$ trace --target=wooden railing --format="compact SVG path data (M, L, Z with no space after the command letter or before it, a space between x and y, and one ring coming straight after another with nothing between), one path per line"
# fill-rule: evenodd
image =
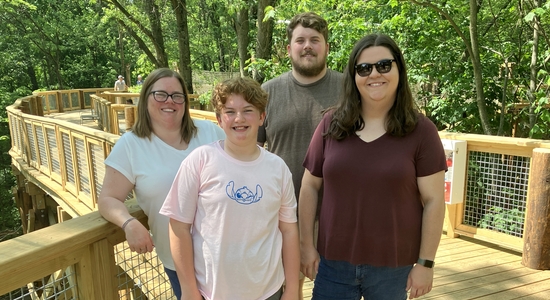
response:
M117 253L115 245L125 240L117 227L106 222L95 212L97 200L104 174L104 161L120 135L105 132L42 116L45 112L42 95L34 95L19 99L7 109L12 141L11 154L18 185L13 192L28 234L0 244L0 295L21 287L28 287L28 283L52 274L67 273L67 268L75 270L64 282L74 283L72 293L80 295L79 299L116 299L122 292L120 287L108 282L116 274L117 278L131 273L129 281L140 282L139 272L130 272ZM524 250L524 224L533 221L530 206L533 180L530 176L537 167L530 162L536 151L542 149L550 149L550 142L538 140L440 132L441 139L462 140L467 142L468 162L466 177L465 196L461 204L447 205L445 228L450 236L467 235L520 251ZM57 211L57 220L75 219L48 227L37 232L33 230L55 224L47 219L51 210ZM215 120L213 112L191 111L192 117ZM141 211L134 206L133 211L143 224L147 222ZM150 287L135 284L143 291L153 292ZM530 244L533 239L544 240L546 236L530 236ZM113 268L121 268L123 272L112 272ZM66 92L52 92L53 95L62 95ZM61 112L70 108L60 107Z
M439 134L442 139L459 140L466 141L468 157L466 176L465 198L462 203L447 206L446 222L448 235L455 236L459 234L473 237L511 248L517 251L523 251L524 225L528 216L529 204L533 201L531 194L535 192L532 188L532 182L538 178L529 178L532 171L543 166L530 164L534 151L541 149L550 149L549 141L531 139L441 132ZM510 233L506 227L513 227L514 218L522 221L515 233ZM483 171L492 173L487 176L486 172L481 176L490 177L491 182L485 182L475 175ZM468 221L467 215L479 214L474 223ZM481 168L474 158L480 156L485 157L477 160L486 162ZM536 237L541 240L548 237ZM515 197L520 193L522 197ZM476 193L476 189L482 193ZM524 184L520 185L522 179ZM496 226L486 226L492 224Z
M19 293L12 298L29 299L126 299L122 296L132 293L134 284L126 285L119 284L124 273L119 271L122 265L115 249L117 245L125 241L124 233L116 226L103 219L97 211L79 217L0 243L0 295ZM128 204L129 212L147 227L146 217L136 203ZM167 299L171 297L170 287L165 285L162 291L156 294L151 290L147 295L149 299ZM143 274L135 276L134 280L144 282L140 278ZM162 298L158 295L169 295Z

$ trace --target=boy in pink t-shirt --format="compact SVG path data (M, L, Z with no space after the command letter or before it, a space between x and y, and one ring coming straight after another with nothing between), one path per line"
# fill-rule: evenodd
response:
M160 213L170 217L170 247L182 289L182 299L245 299L297 299L300 258L295 199L291 173L282 159L258 146L256 142L258 129L264 122L267 96L258 83L249 78L234 78L217 85L214 90L211 102L214 106L219 124L226 134L226 139L197 148L182 163ZM284 292L282 287L286 279Z

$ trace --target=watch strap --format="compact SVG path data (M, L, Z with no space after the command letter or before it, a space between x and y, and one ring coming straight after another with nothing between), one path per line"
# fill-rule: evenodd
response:
M423 259L419 258L417 261L417 264L421 265L428 268L433 268L435 263L431 260Z

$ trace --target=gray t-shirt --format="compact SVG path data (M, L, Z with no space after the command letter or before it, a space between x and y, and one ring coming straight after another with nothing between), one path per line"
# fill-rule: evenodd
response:
M315 83L309 84L301 84L295 79L290 71L278 77L264 83L262 87L269 95L264 126L260 127L258 135L258 142L267 144L267 149L283 159L291 171L297 200L299 195L304 168L302 164L312 136L322 117L322 111L331 106L335 105L340 96L343 84L343 74L328 69L326 75Z

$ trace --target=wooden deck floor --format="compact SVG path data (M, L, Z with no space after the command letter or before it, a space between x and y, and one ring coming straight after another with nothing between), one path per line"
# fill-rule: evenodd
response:
M502 300L519 299L546 300L550 299L550 271L532 270L521 265L521 254L492 244L464 237L453 239L443 236L437 253L434 280L434 287L432 292L418 299L467 300L465 299ZM311 292L314 284L307 279L304 288L304 299L311 299Z

